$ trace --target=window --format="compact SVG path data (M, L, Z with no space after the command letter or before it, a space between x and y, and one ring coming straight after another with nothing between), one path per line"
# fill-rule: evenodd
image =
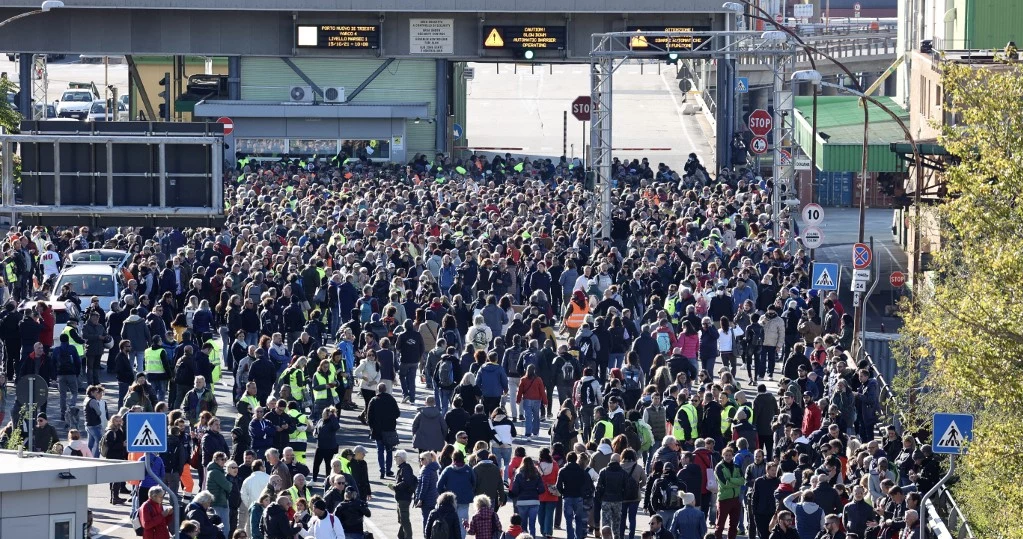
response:
M286 139L278 138L244 138L236 140L236 151L246 155L261 156L282 155L288 152Z
M67 275L63 275L55 287L58 292L65 284L70 283L73 290L81 296L93 296L91 295L111 297L115 296L114 283L112 275L108 274L71 274Z
M335 156L338 152L338 141L335 139L289 139L290 154L294 156L313 156L330 158Z
M79 534L74 534L76 519L76 515L73 513L64 513L49 516L49 539L71 539Z
M390 157L390 139L373 139L371 140L342 140L341 151L345 157L379 159L386 159Z

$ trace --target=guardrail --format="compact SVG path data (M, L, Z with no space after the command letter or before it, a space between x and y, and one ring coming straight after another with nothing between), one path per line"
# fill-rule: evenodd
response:
M949 489L942 487L938 492L935 498L929 499L929 512L936 512L945 527L955 539L977 539ZM864 353L864 357L868 360L871 370L879 384L879 398L883 416L891 419L898 431L902 432L902 426L905 422L905 417L895 398L895 395L891 387L881 374L880 370L869 353Z
M853 37L847 36L841 39L831 38L807 38L806 43L836 59L848 59L893 54L897 52L896 35L872 35L861 37ZM770 65L773 60L770 56L760 55L740 55L738 61L741 65ZM795 59L797 64L804 64L809 63L808 54L801 49L797 51ZM817 62L826 62L825 58L819 54L814 56Z

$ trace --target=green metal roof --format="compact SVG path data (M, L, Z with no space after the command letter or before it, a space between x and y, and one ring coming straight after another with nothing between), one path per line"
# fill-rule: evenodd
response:
M810 154L810 144L817 144L817 167L824 172L857 172L861 171L864 114L856 96L818 96L817 138L814 142L812 135L812 96L795 97L794 103L796 120L795 138L806 154ZM868 103L869 111L868 150L868 172L899 172L905 170L897 155L891 152L890 143L906 140L904 133L895 120L877 106ZM879 101L895 113L908 124L909 114L888 97L877 97Z

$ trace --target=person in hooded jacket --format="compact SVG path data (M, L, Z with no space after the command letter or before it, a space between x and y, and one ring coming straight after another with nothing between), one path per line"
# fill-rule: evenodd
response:
M452 464L443 470L440 474L437 487L440 492L452 492L456 498L456 510L460 521L467 520L469 507L475 494L476 477L471 467L467 465L465 456L460 451L456 451L452 458Z
M437 407L433 396L428 396L426 400L424 406L419 408L412 424L412 446L421 452L428 451L440 451L446 443L447 431L447 425L443 416Z
M769 378L773 379L776 364L785 343L785 322L779 315L776 307L772 306L767 309L765 317L761 319L764 329L764 339L761 349L761 360L766 366L766 370Z
M429 514L425 528L425 539L434 539L433 532L436 521L444 521L444 526L436 526L437 528L446 527L448 535L446 539L454 539L457 533L456 530L460 530L462 539L464 539L464 529L460 522L467 519L467 511L464 520L457 510L455 493L449 492L445 492L437 498L436 506Z
M421 509L424 536L427 532L427 524L430 514L435 507L440 494L437 487L440 473L440 467L436 460L436 454L432 451L424 451L419 454L421 466L419 479L414 497L414 506Z

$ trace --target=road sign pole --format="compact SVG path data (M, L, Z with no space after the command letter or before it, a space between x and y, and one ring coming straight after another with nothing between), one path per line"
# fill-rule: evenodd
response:
M859 333L860 345L856 352L858 359L860 353L863 351L863 342L865 341L866 325L866 315L867 311L866 304L876 287L878 282L876 275L877 272L872 272L876 274L872 277L872 283L866 292L861 301L859 308L860 321L859 328ZM874 239L872 235L870 241L871 252L873 252ZM873 257L871 257L870 267L875 266Z
M35 402L35 381L34 377L29 377L29 400L28 404L29 416L27 428L28 432L28 448L29 452L33 452L33 444L34 440L33 436L34 428ZM14 419L20 422L20 418L16 418Z
M567 123L568 110L563 111L563 150L562 155L567 157Z
M170 499L170 504L172 509L173 521L173 525L172 530L180 530L180 522L179 499L177 493L169 488L164 482L162 478L158 476L152 471L150 462L151 456L155 453L145 453L144 463L147 476L154 480L165 492ZM140 506L148 500L139 500ZM223 523L226 525L229 523Z
M940 488L948 482L954 473L956 461L956 455L950 455L948 472L929 490L922 496L919 507L919 539L927 539L927 512L928 514L927 504L932 496L937 493Z

